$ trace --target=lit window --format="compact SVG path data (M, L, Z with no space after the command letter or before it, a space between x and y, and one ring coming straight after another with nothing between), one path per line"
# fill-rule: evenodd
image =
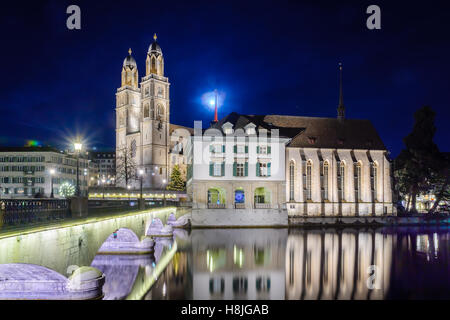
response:
M221 163L216 163L218 162L214 163L214 176L221 176Z
M244 163L237 163L236 166L236 176L241 177L243 177L245 175L244 172Z
M294 165L294 161L291 161L290 164L290 172L289 170L290 176L289 174L290 180L290 200L293 201L294 199Z
M312 163L309 161L308 160L306 171L306 182L307 196L307 200L311 200L312 198Z

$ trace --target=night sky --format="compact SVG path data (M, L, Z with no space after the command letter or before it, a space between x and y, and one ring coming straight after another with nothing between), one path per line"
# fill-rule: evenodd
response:
M194 120L211 121L214 112L201 103L200 96L216 88L227 95L219 112L219 118L233 111L246 114L279 114L326 117L335 117L338 100L338 63L342 60L344 67L344 99L347 117L371 119L393 157L403 148L402 138L412 129L414 111L427 103L437 112L437 130L435 140L441 151L449 151L450 87L450 2L429 1L413 4L409 1L291 1L287 2L215 1L95 1L14 1L13 5L2 2L0 26L2 47L1 54L2 69L0 80L0 145L24 145L28 139L63 148L69 139L77 134L86 135L90 147L115 148L115 93L120 84L122 63L130 46L138 63L139 77L145 76L145 56L155 31L164 54L166 75L171 83L171 122L192 127ZM366 7L374 3L381 7L381 30L367 30L366 25ZM81 8L81 30L67 30L66 25L66 7L77 3Z

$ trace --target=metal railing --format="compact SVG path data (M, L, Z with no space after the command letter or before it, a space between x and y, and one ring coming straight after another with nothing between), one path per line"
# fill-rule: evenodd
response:
M212 203L208 203L208 209L224 209L226 208L226 204L220 204Z
M47 221L67 218L70 214L70 204L69 200L61 199L0 199L0 221L3 226L7 225L24 224L41 221Z
M271 204L269 203L255 203L255 209L269 209L271 208Z
M245 203L235 203L235 209L245 209Z

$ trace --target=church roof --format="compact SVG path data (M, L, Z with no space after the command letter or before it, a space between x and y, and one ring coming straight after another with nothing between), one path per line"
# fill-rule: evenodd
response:
M233 125L234 130L245 127L248 123L255 123L257 131L262 128L269 130L278 128L280 137L286 137L292 139L288 145L289 147L355 149L387 150L370 120L327 118L276 115L243 115L233 112L228 115L216 123L211 125L211 128L215 128L221 130L224 123L229 122Z
M123 63L123 67L129 67L130 69L137 68L137 66L136 62L134 58L131 54L132 52L130 47L129 51L129 55L125 58Z
M175 130L179 129L183 129L189 131L190 134L193 135L194 135L194 129L192 128L187 127L170 123L169 126L169 134L172 134Z

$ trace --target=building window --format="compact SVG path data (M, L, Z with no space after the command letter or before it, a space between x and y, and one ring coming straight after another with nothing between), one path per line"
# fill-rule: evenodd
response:
M371 166L371 177L372 195L372 200L375 201L377 200L377 164L373 162Z
M145 104L144 109L144 118L148 118L149 116L149 105L147 104Z
M257 171L257 176L265 177L269 177L271 174L271 163L257 163L257 167L256 165Z
M312 198L312 162L310 161L307 162L306 171L306 186L307 196L307 200L311 200Z
M355 164L354 180L355 190L356 201L361 201L361 162L360 164L359 162Z
M236 166L236 176L241 177L245 176L244 175L244 163L237 163Z
M324 200L328 200L328 170L329 166L327 161L326 160L323 164L321 179L322 185L322 199Z
M257 154L271 154L271 147L269 146L257 146Z
M339 166L338 173L338 192L339 200L341 200L341 201L345 199L345 165L342 161Z
M294 169L295 169L294 165L294 161L290 161L289 171L290 183L290 200L293 201L294 199L294 182L295 184L294 175Z
M217 176L221 176L221 163L216 163L218 162L214 163L214 174L212 175Z

